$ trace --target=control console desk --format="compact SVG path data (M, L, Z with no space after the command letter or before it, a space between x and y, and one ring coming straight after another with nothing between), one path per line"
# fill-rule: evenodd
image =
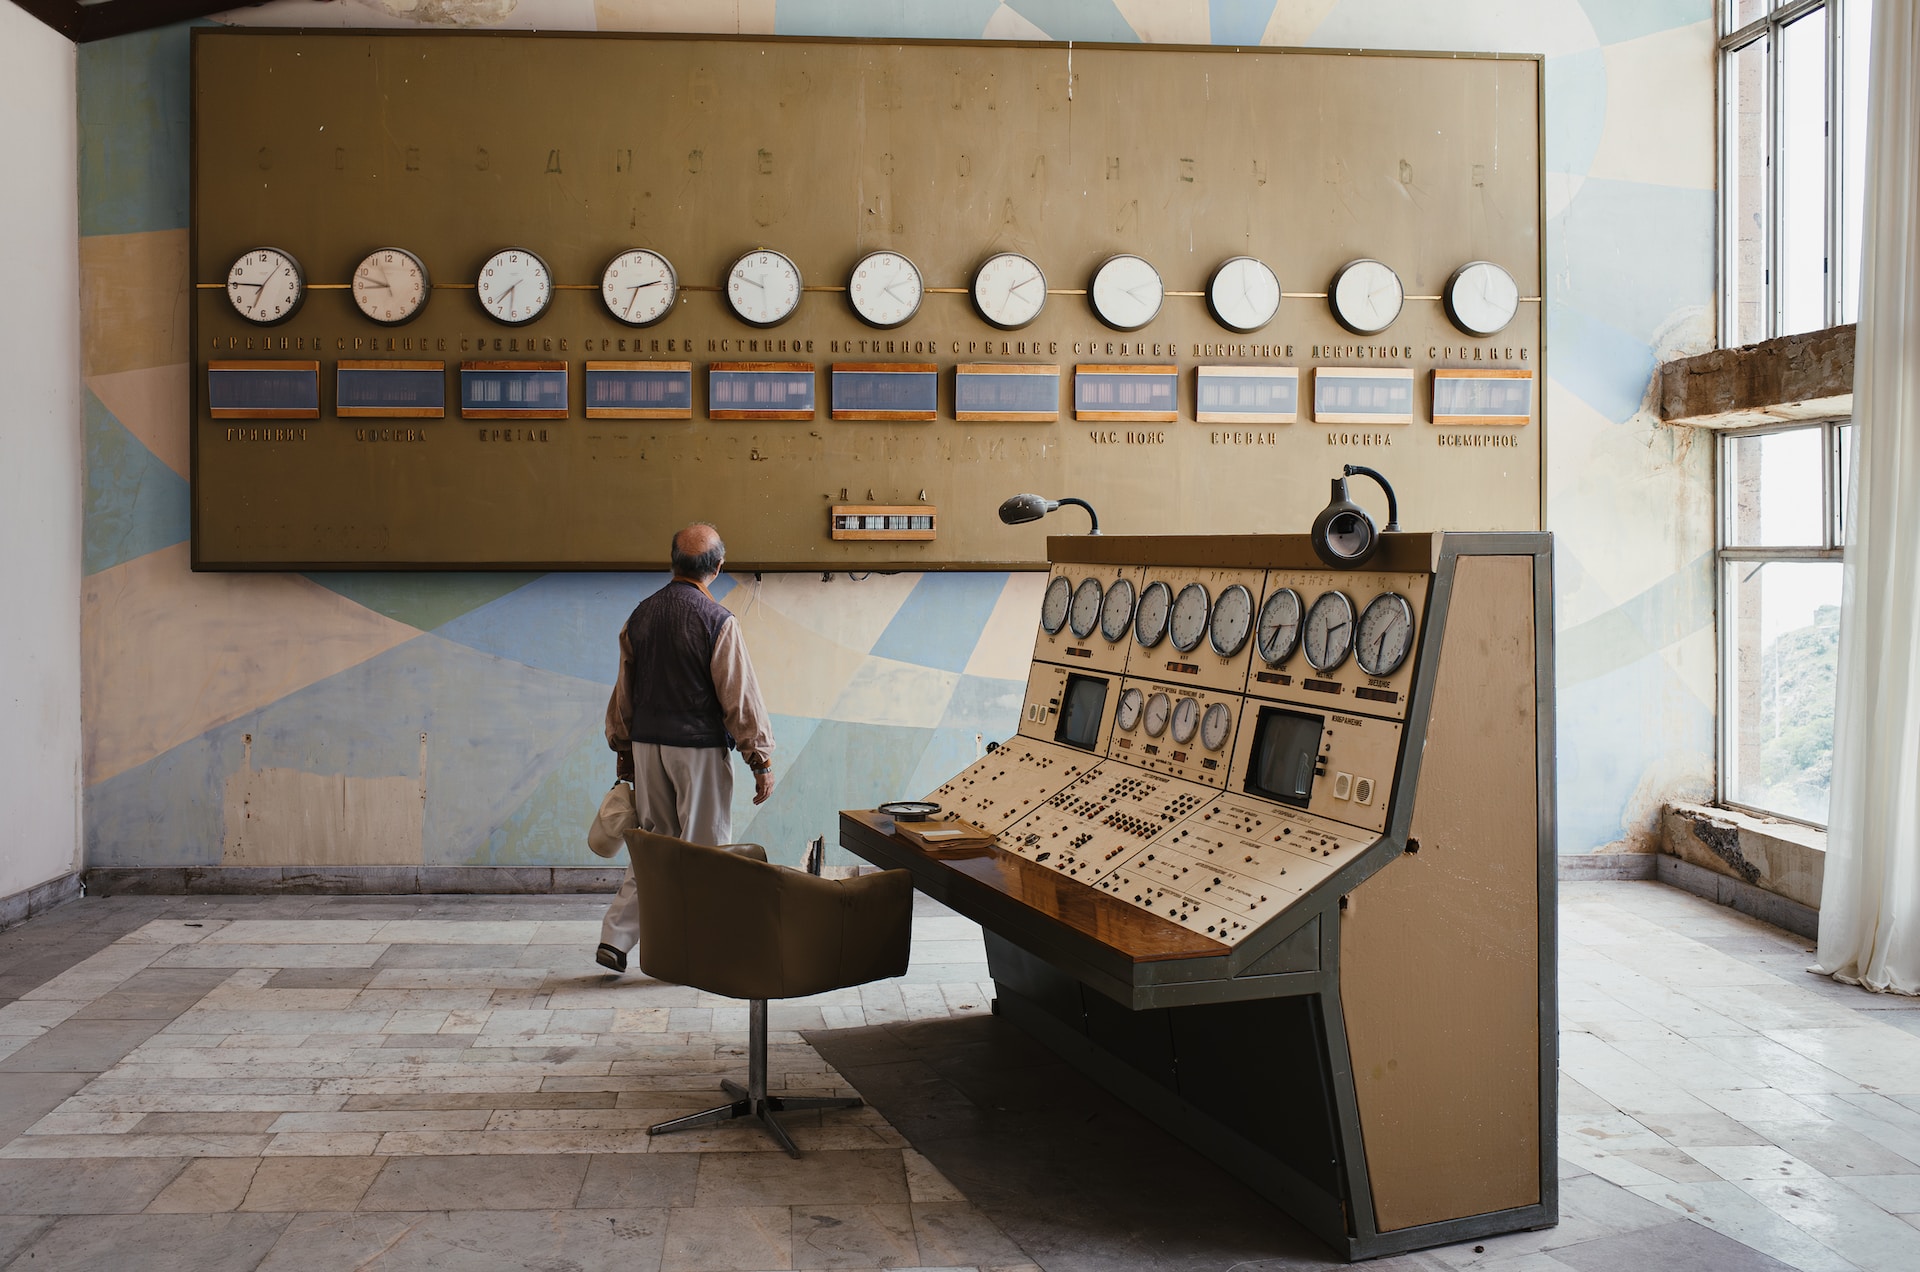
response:
M1364 1258L1556 1223L1552 576L1549 535L1527 533L1388 534L1365 569L1331 571L1314 556L1307 536L1056 537L1018 734L927 796L942 812L904 830L877 812L842 813L841 844L876 865L910 869L920 890L984 925L998 1010L1294 1215L1349 1258Z

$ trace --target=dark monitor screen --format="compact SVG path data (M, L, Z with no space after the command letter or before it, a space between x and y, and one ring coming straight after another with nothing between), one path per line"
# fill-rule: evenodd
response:
M1302 807L1309 804L1325 717L1265 706L1260 711L1244 785L1247 792Z
M1097 746L1109 683L1108 679L1069 673L1063 693L1059 722L1056 732L1056 741L1085 750L1093 750Z

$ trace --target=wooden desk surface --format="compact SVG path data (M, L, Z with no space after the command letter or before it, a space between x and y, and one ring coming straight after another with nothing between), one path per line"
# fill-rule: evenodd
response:
M883 815L867 810L841 811L842 844L880 864L906 867L922 878L929 872L948 871L972 884L1024 905L1042 921L1051 921L1094 941L1134 963L1227 956L1229 946L1122 902L1108 894L994 846L977 844L952 848L925 849L898 834L882 833ZM874 856L861 850L871 846Z

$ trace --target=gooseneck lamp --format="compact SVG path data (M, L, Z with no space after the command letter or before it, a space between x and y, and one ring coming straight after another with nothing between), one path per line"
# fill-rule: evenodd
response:
M1063 505L1073 505L1085 509L1089 516L1091 525L1089 533L1096 536L1100 533L1097 514L1090 503L1076 497L1066 497L1056 500L1048 499L1036 494L1022 493L1008 498L999 506L999 517L1005 524L1016 525L1036 521Z
M1381 533L1398 531L1396 496L1387 479L1373 468L1349 464L1344 466L1344 475L1332 480L1330 504L1315 519L1311 532L1312 547L1321 560L1333 568L1346 569L1359 568L1378 550ZM1352 476L1366 476L1375 481L1386 495L1388 503L1388 522L1384 531L1378 530L1366 512L1351 500L1346 479Z

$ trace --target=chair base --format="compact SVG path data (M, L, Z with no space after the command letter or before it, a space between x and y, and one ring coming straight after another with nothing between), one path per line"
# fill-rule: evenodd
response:
M749 1079L747 1087L723 1078L721 1087L732 1099L730 1103L649 1126L648 1135L664 1134L746 1118L756 1120L790 1157L799 1158L800 1152L776 1117L775 1113L862 1107L864 1101L857 1097L799 1097L767 1095L766 1085L767 1051L767 1000L749 1000Z

